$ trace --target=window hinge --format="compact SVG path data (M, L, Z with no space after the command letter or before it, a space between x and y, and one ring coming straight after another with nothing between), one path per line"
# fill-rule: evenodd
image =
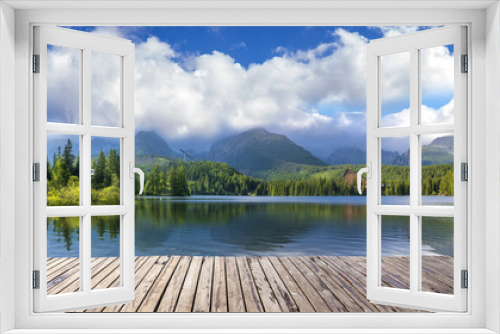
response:
M40 164L38 163L33 163L33 169L32 171L33 175L32 177L33 181L38 182L40 181Z
M468 271L466 270L461 270L461 288L463 289L467 289L468 287Z
M33 73L40 73L40 55L36 54L34 54L33 57Z
M33 289L40 289L40 271L38 270L34 270L33 273L33 278L32 276L33 282L33 286L32 284Z
M468 55L462 54L461 57L461 73L468 73Z
M468 164L466 163L461 163L461 181L468 181Z

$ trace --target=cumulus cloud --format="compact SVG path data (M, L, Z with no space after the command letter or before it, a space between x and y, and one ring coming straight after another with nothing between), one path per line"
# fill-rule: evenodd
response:
M207 54L185 56L175 51L171 45L153 36L144 41L136 41L135 82L135 105L136 125L138 129L156 130L170 141L177 141L197 139L202 146L226 134L239 132L257 126L285 134L310 149L326 156L330 149L355 143L363 146L365 142L366 60L366 47L368 40L359 34L339 28L332 33L332 42L321 44L312 49L292 52L282 48L276 49L276 56L259 64L252 64L246 69L228 55L217 51ZM114 119L112 111L119 107L115 99L118 79L112 67L106 65L103 59L96 58L97 63L92 73L100 79L92 90L92 107L102 110L96 118L105 126ZM403 70L407 65L404 59L395 59L384 78L383 89L387 102L403 99L408 90L402 83L408 78L409 73ZM434 90L437 81L449 83L448 74L440 72L439 66L453 58L446 48L433 50L422 66L430 73L437 71L425 84ZM71 73L70 68L76 61L63 50L54 53L48 62L62 70L58 73ZM51 109L67 117L69 95L63 94L52 102L58 104ZM94 32L115 37L125 37L119 28L97 28ZM61 84L53 89L62 89L71 75L53 78ZM396 125L404 110L399 113L388 115L388 120ZM439 117L444 117L445 111L430 108L429 112L443 113ZM393 34L396 32L387 30L384 34Z
M412 33L418 31L419 26L382 26L380 27L375 27L375 29L380 29L383 34L383 37L391 37L409 33Z
M424 105L421 106L421 124L430 124L453 123L454 119L454 99L451 99L448 103L443 106L439 108L434 108ZM387 115L382 118L382 125L385 127L396 127L407 126L409 125L410 113L409 109L405 108L400 112ZM425 136L428 138L436 138L439 136Z
M366 38L340 29L334 34L338 41L334 46L319 45L316 49L301 52L284 54L270 59L261 64L252 64L246 69L229 56L218 51L194 57L188 70L172 59L171 49L167 43L152 38L136 46L136 125L141 128L155 128L169 138L179 138L193 136L211 138L225 131L239 131L258 126L280 129L286 132L327 128L332 131L331 125L337 121L331 116L318 112L317 107L339 109L355 106L362 111L365 97ZM159 45L164 45L164 52L151 52L159 49ZM331 49L325 57L326 49Z

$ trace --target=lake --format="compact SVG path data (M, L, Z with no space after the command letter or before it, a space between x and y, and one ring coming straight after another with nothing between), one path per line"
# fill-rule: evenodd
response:
M366 198L361 196L307 197L214 196L193 196L186 198L164 197L137 197L136 202L136 229L135 248L137 256L170 255L262 256L288 256L311 255L344 256L366 256ZM48 257L78 256L79 248L78 219L64 218L54 219L47 219L48 238ZM453 218L428 218L422 222L422 250L425 255L453 255ZM119 217L92 217L92 256L119 256L120 227ZM382 221L382 252L384 256L397 255L409 255L409 217L383 216ZM423 196L423 203L431 205L453 205L453 197L435 196ZM390 196L384 198L384 204L406 204L407 197Z

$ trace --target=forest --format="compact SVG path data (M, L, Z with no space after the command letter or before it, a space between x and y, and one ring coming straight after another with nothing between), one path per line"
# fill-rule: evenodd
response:
M227 164L207 161L185 162L178 160L152 164L146 174L144 194L153 195L187 196L192 195L248 195L271 196L346 196L357 195L356 183L348 180L341 173L317 173L303 176L300 180L275 180L267 181L250 177L239 172ZM47 161L47 206L79 205L79 156L74 154L72 142L68 140L63 149L59 148L52 158L52 162ZM116 150L110 149L107 155L101 150L97 156L92 159L91 205L116 205L120 203L120 156ZM453 195L453 165L442 164L422 167L422 195ZM409 167L383 165L381 174L382 178L382 195L409 195ZM140 188L136 177L136 192ZM363 193L366 185L363 181Z
M66 206L79 205L80 190L79 187L79 156L73 152L73 146L69 138L63 149L58 148L58 153L53 154L52 163L47 159L47 206ZM116 150L110 149L108 156L101 150L98 155L92 159L91 167L93 172L91 179L91 205L116 205L120 204L120 157Z
M332 174L337 176L327 177L325 173L314 174L299 180L280 180L266 181L253 178L239 172L227 164L205 161L195 162L174 162L163 163L161 168L159 163L153 164L153 169L146 176L145 195L174 195L173 189L182 188L183 196L190 195L248 195L271 196L345 196L358 195L355 183L347 181L342 174ZM442 195L449 196L453 195L453 165L442 165L422 166L422 195ZM382 170L382 194L387 196L396 195L409 195L409 167L383 165ZM172 173L181 175L181 180L176 187L169 178ZM362 187L365 194L365 182Z

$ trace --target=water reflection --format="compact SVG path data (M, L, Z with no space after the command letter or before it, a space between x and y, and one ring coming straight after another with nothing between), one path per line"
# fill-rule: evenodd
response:
M172 198L141 198L136 200L136 256L155 255L207 255L234 256L295 255L366 256L366 199L362 197L290 198L223 197L200 196L188 200ZM76 256L78 251L78 229L66 223L48 219L48 231L52 233L50 242L55 243L50 256ZM431 224L426 224L424 252L435 254L453 255L453 226L437 219ZM401 249L407 249L409 238L408 228L390 220L384 229L384 237L389 238L391 247L382 255L401 255ZM92 236L111 241L119 237L119 217L100 217L93 225ZM105 241L102 245L102 254L109 254ZM99 249L92 249L93 256L99 256ZM65 247L57 246L65 242Z

